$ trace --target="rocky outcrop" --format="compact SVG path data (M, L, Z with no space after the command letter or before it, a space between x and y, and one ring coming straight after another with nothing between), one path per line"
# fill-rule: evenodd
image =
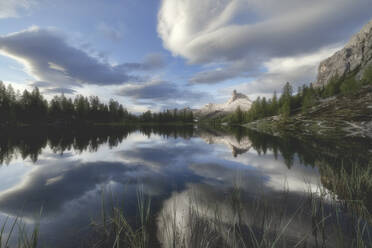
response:
M240 106L241 110L246 111L250 109L252 104L252 101L245 95L234 90L231 97L226 103L220 104L210 103L206 105L201 109L196 111L195 113L200 116L203 116L216 114L220 114L232 112L236 110Z
M343 49L337 52L332 56L321 63L318 70L318 76L317 81L315 84L316 87L320 87L326 85L333 76L343 76L348 73L356 71L357 73L356 75L358 80L362 77L364 70L369 64L372 64L372 19L358 34L354 35L351 39Z

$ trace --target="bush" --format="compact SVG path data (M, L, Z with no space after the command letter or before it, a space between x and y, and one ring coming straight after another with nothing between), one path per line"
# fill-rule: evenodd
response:
M363 84L372 84L372 64L368 66L364 72L362 80Z
M330 97L336 95L340 92L340 86L342 82L342 81L338 75L335 75L330 79L328 83L325 87L324 91L322 95L324 97Z
M342 94L347 94L352 93L356 91L360 88L360 85L357 80L353 77L351 78L345 79L342 83L340 89Z
M290 103L289 101L285 101L287 102L283 102L285 103L281 106L280 111L281 114L283 119L285 120L289 117L291 109L290 108Z
M315 96L310 94L307 94L303 97L301 109L304 114L306 112L314 105L315 101Z

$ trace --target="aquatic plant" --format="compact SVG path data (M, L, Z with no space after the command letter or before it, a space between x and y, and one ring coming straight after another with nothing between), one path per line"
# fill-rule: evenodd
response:
M128 218L124 210L124 206L119 204L115 199L111 191L110 194L110 201L108 204L105 199L105 188L102 192L102 198L101 221L92 221L92 225L100 238L94 245L96 247L104 247L108 246L116 248L124 247L143 248L149 247L149 235L148 228L150 220L151 208L151 199L146 197L143 191L143 186L137 190L137 197L138 217L138 223Z
M299 201L291 206L291 197L288 190L283 190L282 194L273 202L270 197L262 193L253 199L244 197L244 190L236 186L230 190L225 202L205 202L194 192L189 194L186 203L176 198L162 208L167 211L162 211L158 217L158 237L163 247L182 247L186 248L197 247L253 247L257 248L270 247L372 247L372 241L370 237L371 226L366 215L360 217L357 213L344 209L342 201L334 201L330 196L329 191L319 186L317 191L311 191Z
M39 241L39 224L36 224L31 232L27 230L26 225L20 217L15 217L12 222L9 221L10 217L7 217L1 226L0 235L0 248L7 248L11 247L24 248L34 248L38 247ZM17 235L14 234L18 228ZM18 240L14 240L14 239L16 235Z

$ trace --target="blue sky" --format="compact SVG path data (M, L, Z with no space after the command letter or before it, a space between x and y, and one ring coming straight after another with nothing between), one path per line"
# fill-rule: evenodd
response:
M140 112L148 109L157 110L176 107L199 107L209 102L220 102L226 100L234 88L254 98L260 95L270 95L274 90L279 91L287 80L296 86L315 81L318 63L342 47L350 37L372 18L372 2L368 0L311 0L173 0L152 1L136 0L0 0L0 79L20 90L37 86L49 97L62 92L69 94L97 95L106 101L110 98L117 99L131 111Z

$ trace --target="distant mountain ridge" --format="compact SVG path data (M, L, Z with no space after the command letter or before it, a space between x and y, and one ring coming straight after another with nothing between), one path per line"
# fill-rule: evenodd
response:
M367 66L372 64L372 20L364 26L361 31L353 36L343 49L337 52L332 56L326 59L320 63L318 70L318 74L317 81L315 84L316 87L321 87L327 85L327 84L333 76L337 76L341 77L351 72L357 72L356 77L360 80Z
M247 96L234 90L230 99L225 103L220 104L212 103L207 104L202 108L198 110L195 110L195 114L201 116L210 116L208 117L234 112L239 106L242 111L247 111L251 108L252 102Z

